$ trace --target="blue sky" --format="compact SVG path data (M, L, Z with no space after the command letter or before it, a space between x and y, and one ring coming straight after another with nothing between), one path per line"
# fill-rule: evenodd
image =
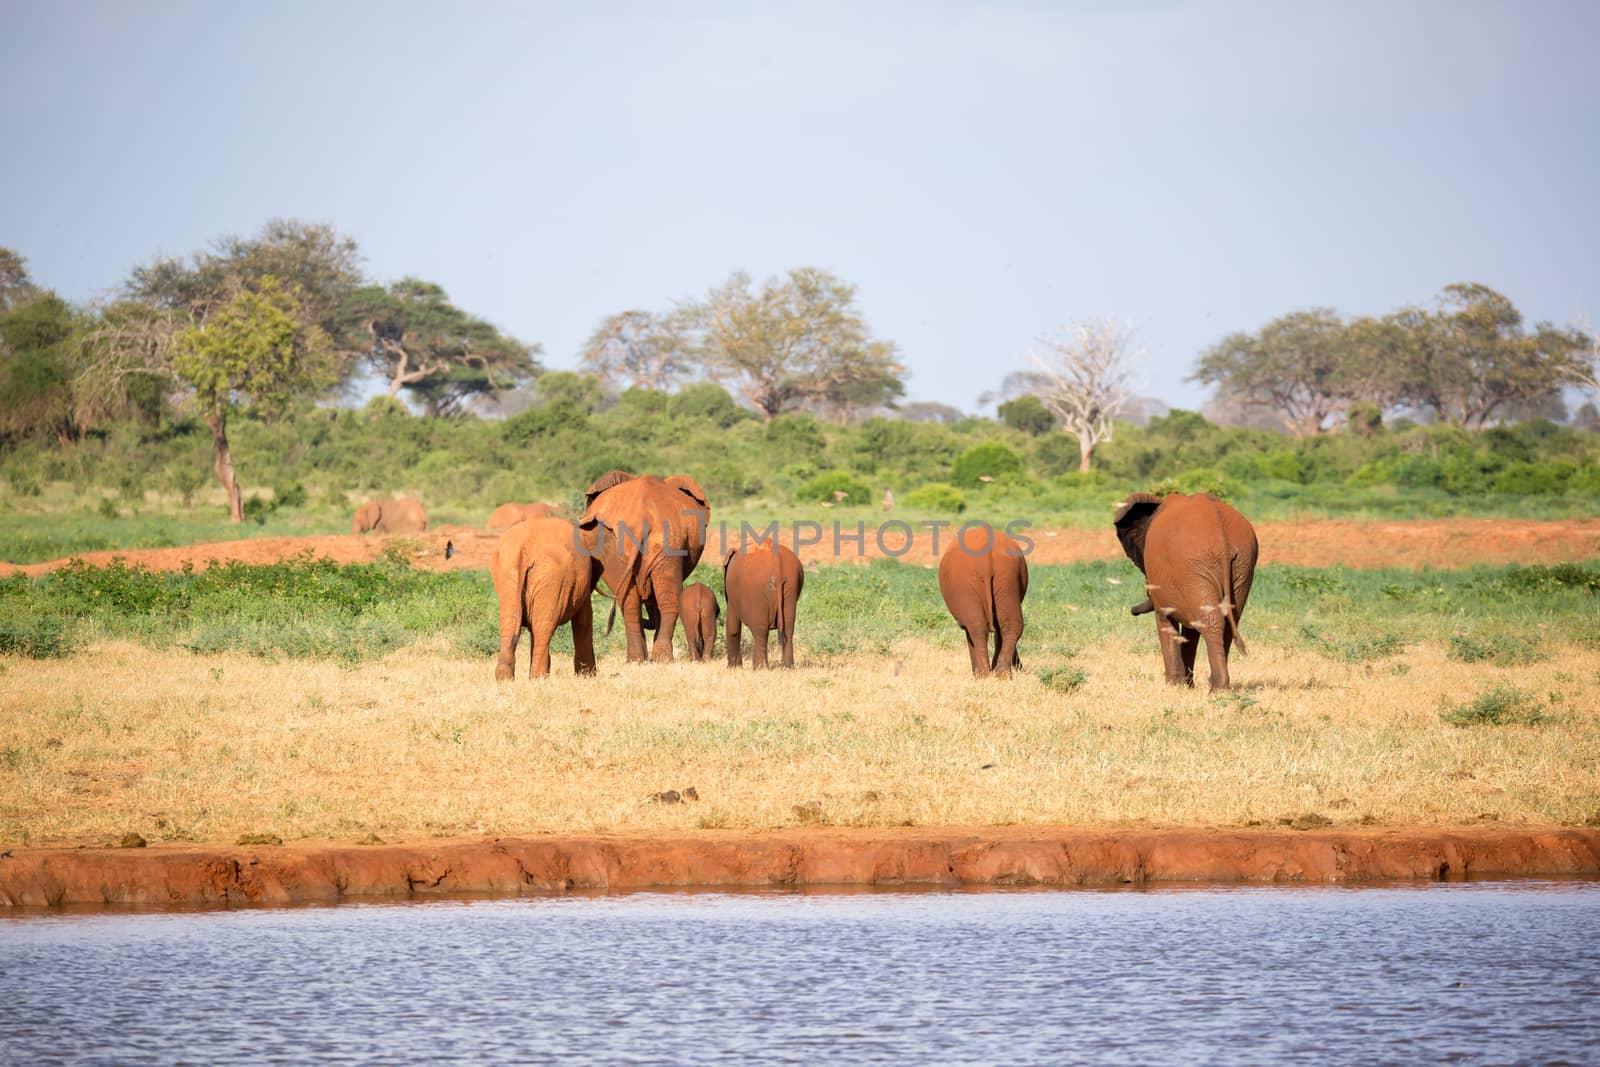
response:
M1031 338L1072 319L1113 315L1134 323L1147 350L1142 391L1181 406L1199 406L1203 392L1183 380L1198 353L1227 333L1309 305L1366 313L1429 300L1446 283L1475 280L1505 291L1531 319L1600 318L1600 4L807 3L771 4L42 3L1 0L0 242L27 256L36 280L78 301L103 293L156 253L187 254L221 233L250 233L274 215L332 222L358 240L378 280L416 274L443 284L460 305L545 348L548 366L572 366L581 341L606 313L697 296L739 267L760 276L814 264L853 282L871 328L902 346L910 397L974 409L977 396L1023 365Z

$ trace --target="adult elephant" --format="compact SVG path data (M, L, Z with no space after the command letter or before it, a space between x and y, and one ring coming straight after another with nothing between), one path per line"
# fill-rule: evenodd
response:
M677 624L682 586L703 555L710 511L704 491L689 476L677 475L666 479L614 470L601 476L586 491L587 508L576 524L585 550L602 560L604 582L613 595L613 620L620 605L627 637L628 662L673 660L673 632ZM648 651L644 635L643 608L647 600L655 607L656 635Z
M511 502L500 505L490 515L486 523L486 528L492 530L508 529L518 523L527 519L557 517L560 513L559 508L544 502L520 503Z
M1154 611L1167 682L1192 686L1199 639L1206 641L1212 691L1230 688L1228 656L1236 641L1242 654L1247 650L1239 629L1260 550L1253 527L1238 511L1210 494L1159 496L1135 492L1119 504L1114 517L1116 533L1128 557L1145 575L1148 599L1131 610L1136 615Z
M402 533L422 533L428 529L428 516L422 504L414 498L369 501L356 510L352 526L352 534L362 534L370 531L389 534Z
M965 635L973 674L1007 676L1014 667L1022 667L1017 647L1024 626L1022 604L1028 588L1028 570L1023 549L1012 537L985 524L964 525L939 562L938 583L946 605Z
M592 636L592 591L600 569L600 559L584 554L571 521L554 518L537 518L513 525L496 544L491 571L498 602L500 642L496 668L496 680L513 679L515 651L522 629L530 631L530 679L549 675L551 639L559 626L571 623L575 674L594 674L596 664Z

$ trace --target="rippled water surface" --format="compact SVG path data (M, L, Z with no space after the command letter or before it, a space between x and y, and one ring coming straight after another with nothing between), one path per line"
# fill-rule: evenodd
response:
M1504 883L1395 888L815 895L666 894L177 913L0 916L0 1060L7 1062L339 1061L834 1062L1572 1062L1600 1062L1600 884Z

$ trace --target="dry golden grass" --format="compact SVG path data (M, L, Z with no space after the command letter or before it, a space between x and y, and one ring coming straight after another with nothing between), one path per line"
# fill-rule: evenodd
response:
M0 844L99 843L135 829L152 840L230 841L242 832L337 838L781 827L809 822L849 825L1129 824L1249 825L1317 812L1339 824L1574 823L1600 809L1600 651L1569 645L1544 662L1511 668L1450 662L1438 645L1415 646L1393 661L1351 666L1259 642L1251 657L1235 661L1236 693L1219 698L1164 686L1152 642L1107 641L1072 659L1088 680L1065 694L1041 682L1047 663L1009 682L973 680L954 645L908 642L890 656L805 660L800 670L757 674L715 664L630 667L608 656L597 679L573 679L569 662L541 682L495 683L492 666L419 645L367 667L161 651L116 642L55 662L0 657ZM1440 721L1441 700L1463 701L1501 681L1535 694L1549 717L1537 725L1454 727ZM666 805L651 795L692 785L700 800Z

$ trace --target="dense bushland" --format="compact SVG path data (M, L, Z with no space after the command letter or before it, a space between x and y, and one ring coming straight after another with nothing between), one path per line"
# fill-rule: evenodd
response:
M722 516L816 513L820 505L876 508L888 489L902 510L934 514L1025 515L1039 522L1099 525L1120 495L1135 489L1215 491L1258 519L1316 514L1388 517L1494 514L1545 517L1594 514L1600 506L1600 434L1542 420L1472 432L1451 425L1405 423L1296 439L1269 431L1219 426L1181 410L1139 426L1123 424L1098 453L1099 470L1080 474L1076 440L1058 431L1031 433L977 417L951 424L878 418L840 426L801 413L763 421L737 405L720 386L701 383L672 394L630 389L610 408L598 411L595 399L558 397L505 420L443 419L411 415L398 403L380 397L360 410L308 406L275 421L239 417L231 431L248 519L280 532L341 531L354 501L404 491L421 497L436 520L478 523L495 504L541 498L576 506L588 481L610 468L694 475ZM38 439L0 444L0 474L8 516L0 522L0 559L50 558L40 552L181 542L197 535L233 536L210 521L222 508L209 469L212 438L198 421L176 421L154 427L127 423L68 444ZM114 528L137 518L147 538L128 542Z

